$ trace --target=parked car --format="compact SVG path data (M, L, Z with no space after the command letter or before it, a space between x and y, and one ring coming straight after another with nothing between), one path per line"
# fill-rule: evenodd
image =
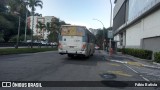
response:
M97 50L100 48L97 44L95 47L96 51Z
M25 41L28 43L29 43L33 42L30 40Z
M50 45L58 45L58 43L56 42L51 42Z
M44 45L48 45L50 44L46 41L41 41L41 44Z

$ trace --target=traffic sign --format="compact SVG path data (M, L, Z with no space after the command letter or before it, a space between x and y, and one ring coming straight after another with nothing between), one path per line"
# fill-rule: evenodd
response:
M110 30L108 32L108 38L113 38L113 32L114 31Z

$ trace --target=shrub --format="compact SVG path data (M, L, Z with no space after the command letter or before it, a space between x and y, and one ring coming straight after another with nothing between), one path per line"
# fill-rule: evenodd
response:
M122 49L121 48L117 48L117 52L122 52Z
M160 63L160 52L156 52L154 55L154 58L155 62Z
M122 53L130 55L143 59L148 59L148 60L152 59L152 54L153 52L149 50L137 49L127 48L123 48L122 51Z

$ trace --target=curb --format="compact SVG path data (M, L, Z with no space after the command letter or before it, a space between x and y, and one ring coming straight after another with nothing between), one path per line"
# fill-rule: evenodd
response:
M153 60L148 61L150 60L142 59L132 56L128 55L124 55L122 54L121 56L133 59L135 59L139 60L136 62L140 63L143 67L151 68L156 69L160 69L160 64L152 61ZM158 65L156 66L150 65L146 65L140 62L138 62L139 61L141 60L141 61L145 61L149 63L149 62L153 62L150 64ZM129 62L123 62L115 60L109 60L111 61L119 63L127 64ZM105 59L107 60L106 56ZM103 55L105 53L104 51ZM136 61L137 60L135 60L135 61Z
M160 67L152 66L142 64L142 66L155 69L160 69Z
M160 66L160 63L153 62L153 64Z
M139 60L137 61L138 63L140 63L143 67L146 67L156 69L160 69L160 64L155 62L152 61L154 60L150 60L150 61L145 59L141 59L130 55L122 55L124 56L132 59L136 59ZM149 65L146 65L140 62L139 62L138 61L140 61L140 60L143 61L153 64L158 66ZM151 62L152 62L153 63L151 63ZM136 60L135 60L135 61L136 61Z

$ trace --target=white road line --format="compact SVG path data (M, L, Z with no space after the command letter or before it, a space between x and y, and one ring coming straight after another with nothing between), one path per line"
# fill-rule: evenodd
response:
M132 68L126 65L124 65L133 71L134 72L138 74L138 72ZM149 81L150 80L146 78L141 75L138 76L141 76L145 81Z
M137 71L126 65L125 66L127 67L133 71L133 72L138 73Z
M123 63L127 64L127 62L125 61L114 60L110 60L110 61L119 63Z
M140 75L144 80L149 82L149 80L141 75Z

